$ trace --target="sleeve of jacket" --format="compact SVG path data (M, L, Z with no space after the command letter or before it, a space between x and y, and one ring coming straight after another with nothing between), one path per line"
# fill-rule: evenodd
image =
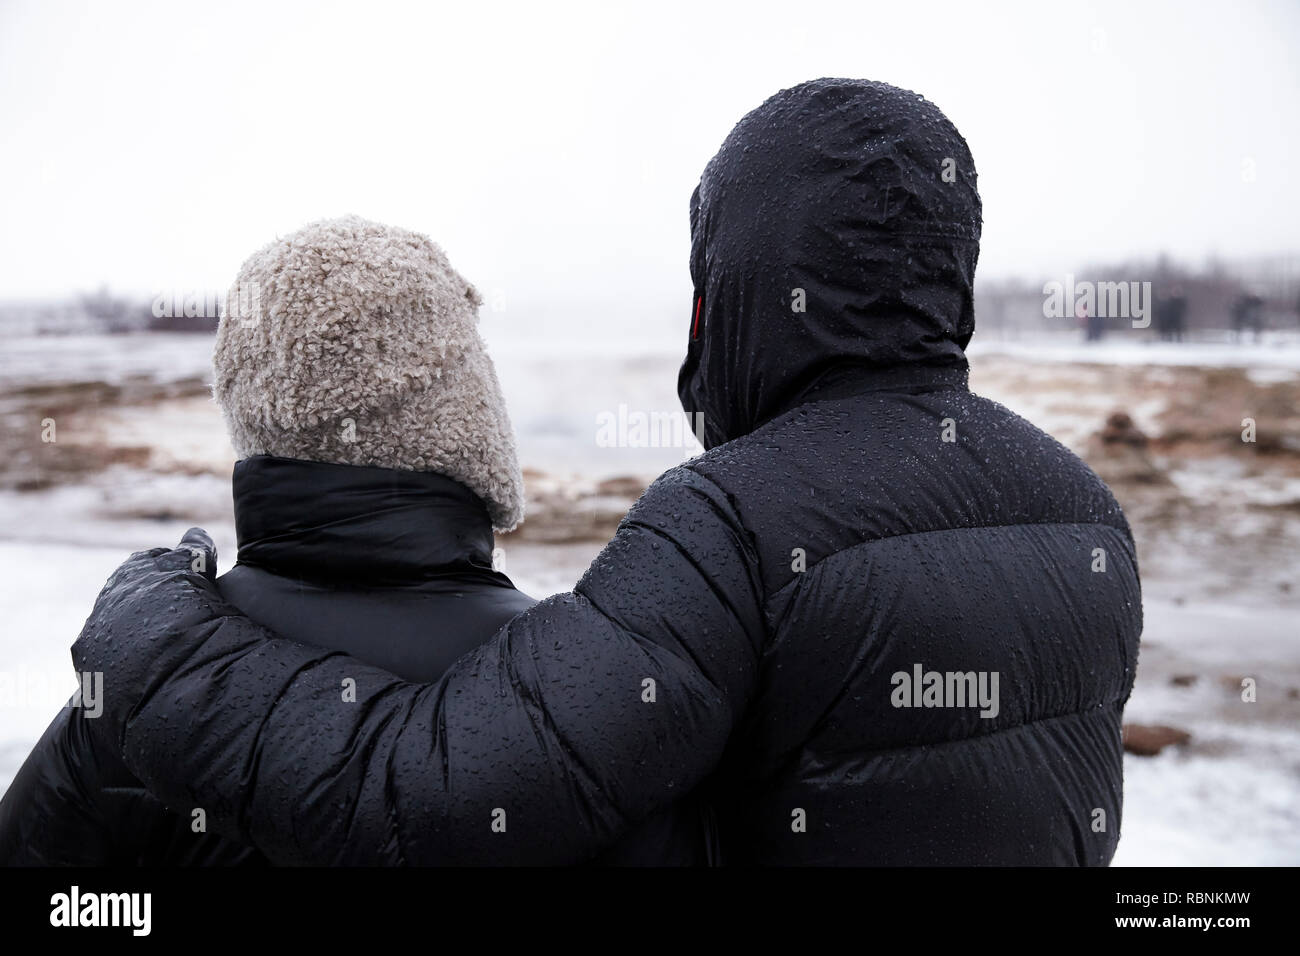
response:
M0 866L101 866L113 863L113 842L110 828L84 777L96 773L96 755L81 712L69 705L57 715L33 749L0 801Z
M139 555L111 577L73 651L79 669L105 672L106 714L95 725L114 734L128 767L172 806L205 808L210 825L257 847L275 862L327 864L567 863L581 861L613 843L630 825L695 787L715 766L753 690L765 630L756 553L725 491L684 466L652 484L572 593L554 596L518 617L432 685L411 684L342 655L274 638L224 603L209 580L162 550Z

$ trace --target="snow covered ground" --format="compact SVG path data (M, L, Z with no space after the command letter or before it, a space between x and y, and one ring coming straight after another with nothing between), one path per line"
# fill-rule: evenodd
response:
M1116 865L1300 865L1300 725L1295 719L1294 688L1300 685L1296 611L1217 602L1179 603L1144 599L1145 624L1137 684L1125 715L1126 721L1173 726L1192 732L1191 743L1153 757L1127 756L1125 771L1125 811ZM1257 700L1248 703L1242 700L1242 678L1257 681Z
M1201 442L1193 455L1166 448L1156 456L1167 483L1120 491L1143 550L1146 625L1138 681L1126 720L1184 728L1192 740L1155 757L1127 757L1124 829L1116 864L1300 864L1300 546L1300 482L1285 455L1253 458ZM94 451L141 451L141 455L106 454L84 473L0 494L0 788L6 788L29 748L74 688L68 650L104 580L129 551L174 542L191 523L210 529L227 567L235 551L227 472L232 460L218 412L202 391L211 341L201 336L157 335L0 341L0 411L8 429L36 429L43 402L61 401L60 442ZM1148 344L1118 340L1087 348L1073 338L1039 342L994 342L972 348L973 385L1042 425L1083 454L1090 436L1118 404L1150 435L1167 431L1180 399L1208 420L1217 410L1196 406L1199 368L1246 372L1214 380L1231 396L1224 427L1238 428L1237 395L1287 409L1300 389L1300 342L1284 337L1264 343ZM648 412L673 412L679 343L653 339L616 349L594 336L571 342L488 336L519 437L523 464L553 476L651 476L691 455L693 447L601 447L595 440L599 416L624 406ZM528 592L539 597L571 586L599 548L597 540L555 545L507 538L507 572ZM1248 704L1239 697L1242 677L1258 681L1258 701ZM107 397L86 384L111 383L120 390Z
M1003 340L975 338L967 351L973 364L986 355L1005 355L1032 362L1077 363L1095 363L1124 366L1160 365L1260 369L1287 369L1300 372L1300 335L1285 331L1269 331L1257 341L1252 337L1237 342L1227 333L1205 335L1194 341L1176 342L1113 336L1097 342L1084 342L1077 333L1042 334L1032 338Z
M77 688L68 651L103 583L125 556L121 549L0 541L0 618L5 622L0 642L0 724L0 787L6 789L33 743Z

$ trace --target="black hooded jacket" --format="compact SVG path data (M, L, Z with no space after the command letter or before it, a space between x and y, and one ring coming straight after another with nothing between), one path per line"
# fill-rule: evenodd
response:
M429 685L404 684L385 672L272 638L225 603L180 550L137 554L106 588L73 652L80 669L102 669L119 689L101 722L134 770L161 794L220 807L216 824L279 860L321 862L571 862L589 859L642 819L691 792L712 810L725 863L1105 865L1119 840L1122 787L1121 713L1133 683L1142 617L1131 531L1109 490L1073 453L1012 412L969 391L964 350L974 327L972 288L981 215L973 165L963 138L930 102L882 83L822 79L779 93L741 121L706 170L691 205L693 301L688 352L678 384L685 409L704 415L707 452L656 480L572 592L542 601ZM365 708L338 707L335 688L344 675L355 676ZM313 787L286 783L288 767L315 767ZM179 707L209 716L196 725L176 719ZM258 780L240 778L256 754Z

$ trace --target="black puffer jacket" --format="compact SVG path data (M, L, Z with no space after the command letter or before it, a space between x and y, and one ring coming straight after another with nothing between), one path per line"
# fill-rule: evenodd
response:
M436 680L458 656L490 637L503 623L535 602L492 569L493 534L484 504L461 484L439 475L316 463L263 456L240 461L235 468L233 485L240 562L217 582L220 594L257 622L297 641L350 654L413 681ZM254 849L212 834L192 832L192 808L171 814L128 772L115 748L97 744L84 708L64 709L34 749L0 803L0 865L230 864L264 862Z
M692 205L694 306L680 390L686 409L704 414L709 451L654 482L574 590L528 610L434 684L421 686L268 635L226 605L180 551L138 554L111 581L73 652L81 668L103 670L119 689L102 721L142 779L174 799L220 808L218 823L278 860L329 862L561 862L587 859L657 808L693 791L715 811L724 861L815 864L1106 864L1118 842L1122 796L1121 712L1133 682L1142 616L1131 531L1109 490L1077 457L1023 419L968 390L964 350L973 330L972 286L981 216L972 161L963 139L934 106L909 92L862 81L821 80L779 94L742 120L705 172ZM335 687L355 675L366 707L339 707ZM285 783L299 767L314 768L313 786Z

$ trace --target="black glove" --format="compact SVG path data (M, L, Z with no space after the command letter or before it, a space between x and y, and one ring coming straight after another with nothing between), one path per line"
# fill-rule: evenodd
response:
M104 674L104 710L90 725L97 736L120 752L127 717L146 691L151 670L165 675L173 669L163 659L167 655L166 629L156 625L158 615L179 613L183 608L173 598L189 594L197 607L203 595L217 596L215 585L217 558L216 547L205 530L195 527L188 529L175 549L157 548L132 554L109 578L71 651L76 672ZM183 579L196 586L197 590L174 588L166 599L160 593L164 585Z

